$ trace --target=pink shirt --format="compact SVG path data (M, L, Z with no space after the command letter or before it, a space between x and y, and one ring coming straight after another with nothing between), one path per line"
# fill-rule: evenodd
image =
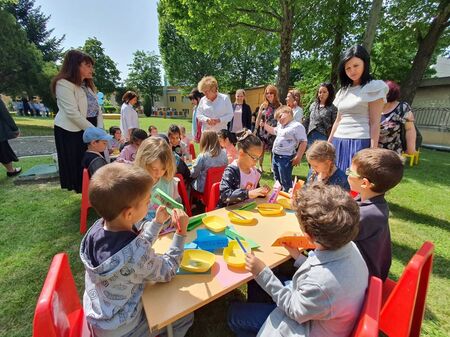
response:
M133 144L128 144L130 145L125 146L116 160L117 162L128 163L128 164L134 162L136 154L138 148Z
M240 171L240 188L251 190L255 189L258 185L261 175L259 171L254 167L250 168L250 173L247 174L241 170Z

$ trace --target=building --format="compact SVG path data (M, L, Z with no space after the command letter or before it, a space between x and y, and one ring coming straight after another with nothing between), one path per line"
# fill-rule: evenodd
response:
M162 116L165 112L166 115L175 116L192 117L192 105L188 97L187 91L188 89L182 87L174 86L164 86L162 89L162 95L155 98L154 105L157 115Z

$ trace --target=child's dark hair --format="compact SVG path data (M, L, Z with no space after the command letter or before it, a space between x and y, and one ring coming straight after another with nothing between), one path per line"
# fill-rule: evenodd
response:
M169 126L168 133L169 137L170 135L177 134L181 136L181 131L178 125L172 124Z
M359 230L359 221L360 219L359 208L355 200L345 191L341 187L334 185L326 185L322 183L313 183L299 191L295 197L294 204L301 229L324 247L331 250L335 250L340 248L357 237Z
M148 137L147 133L143 130L138 128L133 128L135 129L132 129L130 137L130 143L134 143L138 141L139 140L143 141L144 140Z
M391 150L379 148L375 148L371 149L364 149L355 154L352 160L352 164L356 166L357 173L363 178L367 178L372 183L371 188L372 191L378 193L384 193L396 186L401 180L403 176L404 165L402 160L398 154Z
M227 139L234 145L236 145L237 139L234 133L233 133L226 129L223 129L217 132L219 138L225 139L223 140Z
M152 125L150 125L148 129L148 132L151 133L152 129L157 129L156 126Z
M109 129L109 134L113 136L114 136L117 131L122 129L118 128L120 127L115 126L111 126Z
M249 150L252 147L261 147L262 143L260 139L249 130L245 129L239 133L236 134L238 138L237 139L237 145L238 149L242 149L244 152Z
M112 221L126 208L135 206L143 199L154 184L153 180L149 174L143 169L135 165L129 165L121 163L112 163L102 167L96 171L90 180L89 187L89 200L96 212L107 221Z

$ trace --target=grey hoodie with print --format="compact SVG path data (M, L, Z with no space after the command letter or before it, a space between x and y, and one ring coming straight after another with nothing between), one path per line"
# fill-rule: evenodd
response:
M143 223L139 234L127 245L96 267L92 266L86 247L86 241L92 229L101 222L103 223L103 219L99 219L86 234L81 243L80 250L80 256L85 268L85 290L83 298L83 307L88 321L92 326L106 330L113 330L135 321L142 313L143 308L141 298L146 282L168 282L174 277L181 261L185 238L175 233L171 245L167 252L162 255L156 254L152 247L157 238L162 226L154 221Z

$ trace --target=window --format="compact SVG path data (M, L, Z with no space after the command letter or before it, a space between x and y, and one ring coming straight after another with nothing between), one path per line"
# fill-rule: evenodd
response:
M170 96L169 98L170 102L176 102L176 96Z
M159 102L160 100L160 96L156 96L155 101L155 102Z

